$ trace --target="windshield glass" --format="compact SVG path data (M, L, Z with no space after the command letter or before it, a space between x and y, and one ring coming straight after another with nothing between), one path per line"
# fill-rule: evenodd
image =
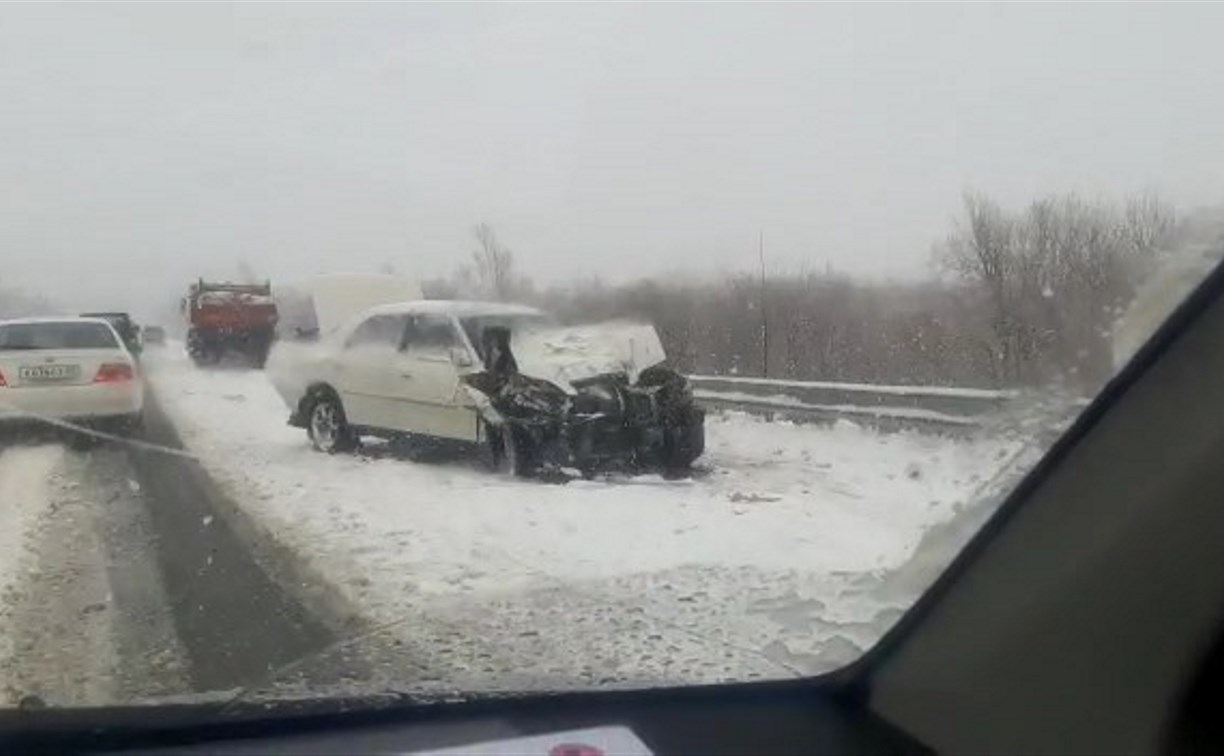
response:
M714 684L822 675L862 658L907 611L1070 424L1224 255L1223 4L822 4L12 3L0 5L0 251L0 709L34 695L50 707L359 696L389 691L444 695ZM32 350L116 347L113 331L91 322L31 323L88 312L124 316L122 359Z
M0 350L100 349L116 348L117 344L110 328L99 323L81 322L38 322L26 323L0 324Z

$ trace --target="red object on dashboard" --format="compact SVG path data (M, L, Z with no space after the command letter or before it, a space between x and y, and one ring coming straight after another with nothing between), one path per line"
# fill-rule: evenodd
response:
M123 363L106 363L101 365L94 379L94 383L117 382L132 380L134 377L134 371L130 365Z

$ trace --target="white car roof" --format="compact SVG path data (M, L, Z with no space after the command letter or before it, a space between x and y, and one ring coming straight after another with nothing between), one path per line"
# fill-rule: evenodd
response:
M366 315L387 314L440 314L461 317L507 315L544 315L542 311L528 306L493 302L446 300L422 300L410 302L403 302L377 306L366 311Z
M26 317L0 320L0 326L22 324L59 323L76 323L83 322L101 324L111 328L111 324L106 320L102 318L69 316L40 316L36 317Z

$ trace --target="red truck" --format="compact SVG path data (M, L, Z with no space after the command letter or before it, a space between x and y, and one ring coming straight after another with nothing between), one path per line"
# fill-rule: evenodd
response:
M263 368L274 338L278 314L269 283L255 284L213 283L200 279L191 285L188 297L183 301L183 309L188 321L187 350L197 365L215 364L228 352L239 353L256 367Z

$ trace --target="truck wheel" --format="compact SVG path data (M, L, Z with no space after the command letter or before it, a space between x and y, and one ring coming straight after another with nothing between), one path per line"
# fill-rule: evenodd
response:
M348 423L342 406L339 400L334 394L320 392L310 406L307 417L307 431L312 444L316 450L330 454L351 451L357 446L357 438Z
M247 356L252 366L257 369L263 369L265 366L272 347L273 340L271 335L257 335L252 338L247 347Z
M221 355L221 349L198 343L189 347L189 353L195 365L200 366L213 365L220 361Z

